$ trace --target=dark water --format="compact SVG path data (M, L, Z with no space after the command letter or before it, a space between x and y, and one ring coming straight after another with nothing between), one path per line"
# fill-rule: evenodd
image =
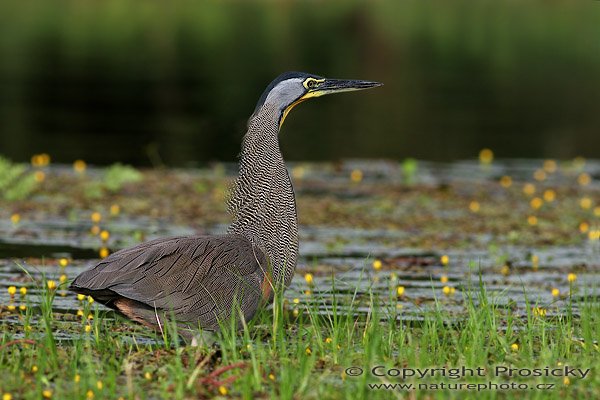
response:
M139 13L137 1L68 3L56 5L40 1L32 12L32 3L2 2L0 11L0 153L16 161L27 161L33 153L48 152L55 161L68 163L80 158L95 164L122 162L137 165L187 165L215 160L235 160L247 119L263 89L274 77L287 70L302 70L330 77L367 79L384 82L385 86L372 91L325 98L300 105L287 120L281 140L285 156L291 160L334 160L353 157L368 158L451 160L472 157L483 147L490 147L501 157L570 158L579 155L590 157L600 155L600 41L600 10L595 2L476 2L467 1L399 2L395 0L372 2L320 2L288 1L276 4L260 2L183 2L172 5L148 2Z

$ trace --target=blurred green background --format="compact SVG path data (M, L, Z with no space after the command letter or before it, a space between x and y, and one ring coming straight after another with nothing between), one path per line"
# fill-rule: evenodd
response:
M247 120L265 86L283 70L300 70L329 77L378 80L386 86L367 92L326 97L300 105L286 121L281 140L285 158L292 160L333 160L352 157L371 158L449 160L475 156L481 147L491 147L498 157L597 157L600 152L600 1L507 1L467 0L293 1L14 1L0 1L0 154L25 162L33 153L50 152L54 161L69 162L79 158L98 164L125 162L140 165L184 166L216 160L235 160Z

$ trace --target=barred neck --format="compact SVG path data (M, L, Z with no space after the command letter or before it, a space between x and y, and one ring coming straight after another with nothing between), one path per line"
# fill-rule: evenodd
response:
M280 151L278 137L280 112L274 107L265 104L250 120L248 130L244 138L240 158L239 176L229 202L229 210L234 218L228 232L245 236L262 249L268 255L271 265L274 281L289 286L296 266L298 251L298 231L295 198L292 184Z

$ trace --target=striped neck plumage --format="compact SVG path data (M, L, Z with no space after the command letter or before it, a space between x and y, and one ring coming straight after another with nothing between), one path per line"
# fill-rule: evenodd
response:
M288 286L293 276L298 256L298 230L295 197L291 181L280 151L278 138L280 111L266 104L250 119L247 133L244 138L240 158L239 174L229 202L229 209L234 219L228 232L243 235L254 243L266 253L269 259L274 281Z

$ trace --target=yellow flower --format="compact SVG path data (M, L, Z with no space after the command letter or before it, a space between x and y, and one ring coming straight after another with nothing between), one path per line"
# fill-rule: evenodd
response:
M38 367L35 365L33 365L31 369L32 372L35 373L38 371Z
M566 386L570 385L570 379L568 377L564 377L563 380L563 384Z
M582 197L580 201L580 207L583 209L590 209L592 206L592 200L588 197Z
M47 389L48 390L43 390L42 394L44 398L51 398L52 396L52 391Z
M41 160L41 166L45 166L49 165L51 160L50 156L46 153L43 153L39 155L39 156Z
M95 236L99 234L100 232L100 227L96 225L94 225L90 230L91 233Z
M88 333L92 331L92 329L91 325L85 325L85 328L84 329L86 333Z
M82 317L84 316L84 313L82 309L78 309L76 315Z
M362 171L358 169L354 169L351 173L350 177L352 182L357 183L361 182L363 178L363 173Z
M305 280L307 284L311 285L313 282L313 275L310 273L306 273L304 277Z
M579 231L582 233L587 233L589 230L589 224L586 222L581 222L579 225Z
M547 312L547 310L541 307L534 307L532 311L533 311L534 316L541 317L545 317Z
M536 186L530 183L526 183L523 187L523 191L526 195L530 196L534 194L536 190Z
M94 298L90 296L87 296L88 303L91 304L94 302Z
M532 261L532 267L535 271L536 270L539 268L539 256L535 255L532 255L531 259Z
M530 205L532 208L537 210L538 209L543 205L543 201L541 198L537 197L536 197L531 200Z
M96 386L98 390L102 390L103 388L103 382L99 380L96 382Z
M14 294L15 296L17 290L15 286L9 286L7 290L10 297L14 297Z
M21 311L25 311L27 308L27 306L23 304L19 306L19 308Z
M11 215L11 222L15 225L16 225L20 222L21 218L20 214L16 213Z
M544 160L543 168L546 172L551 173L552 173L556 172L557 168L557 164L555 160L548 159L550 160Z
M65 267L69 264L69 260L66 258L63 258L59 259L59 266L64 268Z
M83 301L84 300L86 296L83 294L77 294L77 298L79 301Z
M10 311L14 311L16 310L16 306L13 304L9 304L7 307L8 310Z
M104 230L100 232L100 237L102 241L107 241L110 237L110 233L106 230Z
M440 278L440 282L443 283L447 283L448 281L448 276L446 275L442 275Z
M586 186L590 184L591 182L591 178L589 174L587 173L582 173L578 176L577 180L579 185L584 186Z
M307 355L311 355L312 353L312 349L311 351L310 347L306 347L305 352Z
M104 247L102 247L99 252L100 259L101 258L107 258L110 253L108 248Z
M67 279L67 275L64 274L60 275L59 280L59 281L61 284L66 282L68 278Z
M479 212L480 208L480 203L476 201L471 201L469 205L469 208L471 212L475 213Z
M600 206L596 206L593 211L593 212L596 217L600 217Z
M47 288L50 290L55 290L57 286L55 281L51 280L47 280Z
M270 380L274 381L275 379L275 378L274 374L270 373L268 376Z
M75 383L79 383L81 378L79 374L76 374L74 377L74 381Z
M32 156L31 161L32 166L37 167L42 167L47 166L50 162L51 158L50 157L47 153L44 153L40 154L36 154Z
M34 174L35 181L39 183L43 182L45 179L45 173L42 171L36 171Z
M110 214L114 216L118 215L120 212L120 206L117 204L112 204L110 207Z
M97 212L93 212L90 217L93 222L96 223L100 222L102 218L102 217L101 213Z
M445 266L449 264L449 256L447 255L443 255L440 260L442 265Z
M488 165L489 164L491 164L494 158L494 154L492 150L488 148L485 148L480 151L479 156L480 163Z
M510 188L508 187L512 186L512 178L509 176L502 176L502 177L500 180L500 185L505 188Z
M306 296L309 296L313 293L309 290L305 290L304 293Z
M534 226L538 224L538 220L536 216L531 216L533 215L529 216L528 216L527 220L530 225Z
M382 267L382 261L378 259L374 260L372 265L374 270L380 270Z
M560 290L557 288L553 288L551 292L553 297L558 297L560 294Z
M25 287L21 287L20 290L19 289L21 295L24 296L27 294L27 288Z
M543 197L546 202L553 202L556 198L556 193L555 191L551 189L544 190Z
M88 314L87 318L88 320L92 320L94 318L93 315L94 314L89 313L91 314Z
M503 266L500 271L502 275L507 276L510 274L510 267L507 265L503 265Z
M596 240L600 240L600 229L596 230L593 230L589 232L588 236L590 241Z
M294 304L298 304L300 303L300 299L298 298L294 298L293 301Z
M545 171L541 169L539 169L534 172L534 179L538 181L543 181L545 180L547 176Z
M397 289L397 295L399 296L403 296L405 292L405 290L404 286L398 286Z
M149 372L145 372L144 377L147 380L151 380L152 378L152 374Z
M91 399L95 398L94 397L94 392L92 390L88 390L86 394L86 398Z
M326 343L328 344L332 343L333 340L331 339L333 338L327 337L325 340Z
M516 343L514 343L510 345L511 349L511 350L515 352L519 350L519 345Z
M9 393L4 393L2 397L2 400L12 400L13 398L11 394Z
M220 385L218 391L219 389L219 393L223 396L227 395L228 393L228 391L226 387L222 385Z
M79 159L73 162L73 169L78 173L84 173L87 167L86 161Z
M569 273L567 277L568 282L573 282L577 279L577 275L574 273Z
M450 295L451 292L451 288L448 286L444 286L442 290L445 295Z

